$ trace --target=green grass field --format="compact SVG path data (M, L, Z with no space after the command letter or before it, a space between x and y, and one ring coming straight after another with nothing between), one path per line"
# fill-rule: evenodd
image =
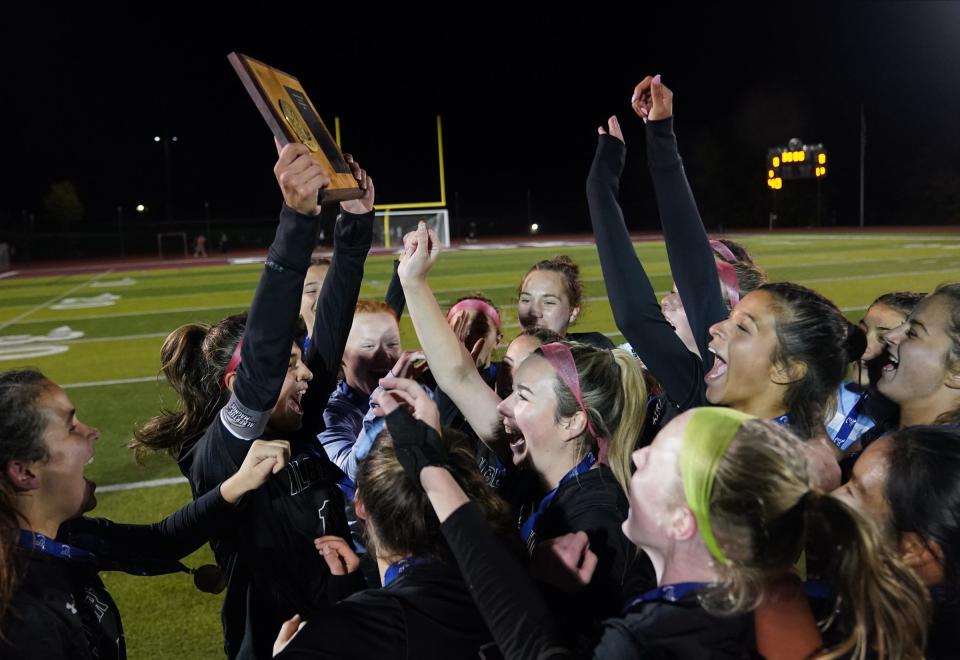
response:
M33 365L67 388L82 420L103 432L89 475L100 487L180 475L170 458L157 455L141 467L125 446L136 423L176 403L169 388L157 380L159 349L167 333L186 321L213 322L248 305L261 268L257 264L48 277L0 279L0 370ZM818 234L744 235L741 239L774 280L793 280L823 292L856 321L876 295L895 290L929 291L939 283L960 280L960 234ZM196 591L188 575L146 578L106 573L103 578L122 611L130 658L210 658L222 655L219 615L220 598ZM563 252L580 262L588 299L577 328L607 332L616 341L621 341L612 319L594 247L552 247L452 252L442 256L430 278L441 304L448 304L466 292L482 290L502 307L507 337L519 327L512 304L520 277L534 261ZM101 493L95 514L124 522L156 521L190 500L186 484ZM638 244L636 248L661 295L669 289L671 281L662 242ZM390 275L392 258L380 256L368 259L362 296L382 298ZM69 341L33 341L15 344L8 339L15 335L42 336L64 324L84 335ZM89 298L109 293L120 297L106 307L59 309L68 298ZM22 357L23 348L64 346L68 350L49 356ZM400 323L405 348L417 344L407 317ZM206 547L185 562L193 566L213 561Z

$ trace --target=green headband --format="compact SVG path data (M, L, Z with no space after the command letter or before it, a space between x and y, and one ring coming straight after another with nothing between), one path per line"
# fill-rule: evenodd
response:
M744 422L755 417L728 408L718 407L702 407L694 411L685 429L682 448L680 454L680 469L684 492L688 506L694 514L702 540L713 557L720 562L726 564L728 560L716 541L710 522L710 503L717 466Z

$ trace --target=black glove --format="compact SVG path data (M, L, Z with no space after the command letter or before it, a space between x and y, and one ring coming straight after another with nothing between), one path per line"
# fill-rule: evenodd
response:
M415 419L405 408L399 408L385 417L398 459L408 475L419 485L420 481L419 476L422 469L429 466L445 466L447 462L447 454L439 435L430 425Z

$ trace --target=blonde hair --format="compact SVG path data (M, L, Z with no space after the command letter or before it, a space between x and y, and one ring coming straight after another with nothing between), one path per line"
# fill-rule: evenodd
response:
M640 363L628 351L621 349L607 350L576 342L563 342L570 349L578 374L583 404L590 422L598 435L608 440L608 464L624 492L628 492L631 473L631 455L639 440L645 418L647 393L646 383ZM557 400L557 419L570 416L580 411L579 403L561 379L557 378L555 388ZM593 441L589 433L585 431L580 440L584 445L582 453L595 448L586 446ZM542 351L538 348L535 353L542 356Z
M929 595L917 576L891 551L874 524L836 498L813 489L801 441L789 431L769 421L751 420L744 422L716 467L710 503L710 524L728 562L718 564L722 584L704 596L704 607L727 614L753 610L765 599L771 583L791 569L810 540L823 542L830 550L823 555L831 561L827 571L851 634L836 648L822 656L865 658L869 651L896 658L910 658L923 656L929 613Z

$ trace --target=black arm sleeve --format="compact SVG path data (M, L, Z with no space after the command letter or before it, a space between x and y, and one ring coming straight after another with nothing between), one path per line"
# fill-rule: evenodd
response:
M410 633L400 602L390 598L365 597L361 594L356 598L342 601L334 607L310 619L276 658L286 660L300 659L319 660L329 660L347 658L409 658L407 639Z
M692 332L703 360L704 370L709 370L713 362L713 355L706 349L710 341L709 328L714 324L728 317L728 311L721 293L719 276L715 264L715 257L689 185L678 149L672 118L647 122L646 129L649 167L655 190L671 271L677 286Z
M371 245L373 213L355 215L345 212L340 215L335 228L334 251L328 271L319 294L314 326L311 330L311 343L305 361L313 376L301 403L304 411L303 434L314 439L324 428L323 413L330 395L336 385L344 349L351 326L364 272L365 261Z
M703 403L700 361L686 347L663 316L652 285L634 249L618 201L620 180L626 155L625 145L619 139L602 134L587 181L586 187L591 220L608 295L616 324L634 350L661 384L670 400L683 410Z
M219 488L214 488L157 523L149 524L123 524L100 518L80 518L63 524L59 537L66 542L88 550L100 557L117 560L143 558L177 561L198 549L212 537L234 525L238 519L237 509L222 498Z
M405 296L398 273L399 261L395 259L393 263L393 273L386 292L385 299L386 304L393 309L396 314L398 321L402 316L405 306Z
M331 606L335 605L353 594L363 590L367 587L366 580L361 570L358 569L353 572L341 576L330 574L328 578L327 597L328 601Z
M471 594L504 658L519 659L572 657L571 653L562 646L561 637L545 603L530 578L507 549L498 539L476 504L469 502L452 513L442 525L441 529L465 579Z
M280 221L252 302L244 334L240 364L234 389L234 397L243 407L256 412L269 411L275 405L285 377L298 316L304 278L316 240L318 217L303 216L284 205L280 215Z

